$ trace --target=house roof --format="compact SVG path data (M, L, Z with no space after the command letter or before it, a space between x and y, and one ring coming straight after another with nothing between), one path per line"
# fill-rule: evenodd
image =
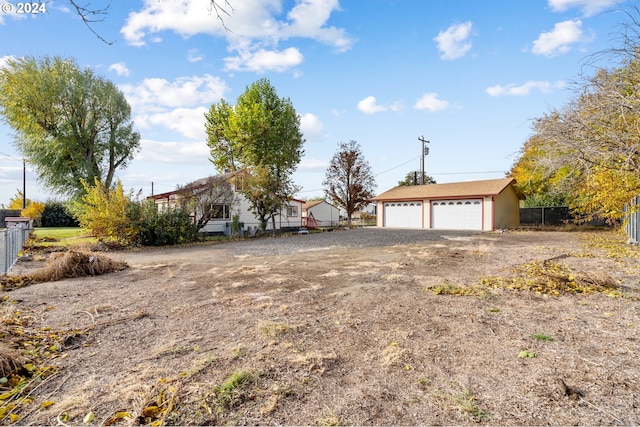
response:
M311 201L308 201L303 203L303 209L306 210L313 207L318 205L324 203L337 209L334 205L331 204L324 200L315 200Z
M408 186L399 186L385 192L373 198L374 201L399 200L436 199L471 197L491 196L499 194L506 188L516 181L512 178L503 178L499 179L461 182L440 184L435 184Z
M213 176L208 177L199 179L194 181L190 183L189 187L187 187L168 192L161 193L148 196L147 197L148 200L166 199L174 195L180 194L186 190L194 188L198 188L206 185L208 180L213 178L223 180L228 180L241 172L242 171L235 171L233 172L227 172Z
M194 181L187 187L168 192L161 193L148 196L147 199L150 200L167 199L173 196L180 194L186 190L191 189L197 188L205 186L210 179L229 180L235 176L247 173L240 169L239 171L227 172L213 176L208 177L199 179ZM298 202L302 204L304 201L290 197L289 201Z

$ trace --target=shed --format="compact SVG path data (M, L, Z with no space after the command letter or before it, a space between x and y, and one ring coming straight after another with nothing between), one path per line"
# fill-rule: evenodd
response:
M21 227L22 227L26 229L31 229L32 227L31 228L32 221L31 223L31 218L27 217L7 217L5 218L6 228Z
M499 179L396 187L373 198L377 205L377 226L392 228L444 229L467 230L479 230L490 231L498 229L515 227L519 225L519 199L514 188L515 180L511 178Z
M323 200L317 200L315 201L305 202L302 206L302 211L303 223L309 228L334 227L339 224L339 209L335 206Z

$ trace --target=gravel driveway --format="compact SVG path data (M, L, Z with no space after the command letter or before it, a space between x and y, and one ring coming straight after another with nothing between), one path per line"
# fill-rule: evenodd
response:
M429 241L445 240L449 238L462 238L482 235L482 231L392 229L371 227L320 233L286 235L273 238L265 237L213 244L164 248L145 248L139 251L113 252L130 264L162 262L169 260L176 261L182 259L191 261L195 258L201 257L206 259L239 256L285 255L297 253L327 250L331 248L340 248L385 247Z
M245 240L231 243L228 248L233 250L237 255L264 255L268 254L279 255L308 251L315 251L335 247L383 247L427 241L434 241L443 240L449 237L469 237L482 233L478 231L437 230L395 229L368 227L348 230L342 230L304 235L293 235L276 238L266 238Z

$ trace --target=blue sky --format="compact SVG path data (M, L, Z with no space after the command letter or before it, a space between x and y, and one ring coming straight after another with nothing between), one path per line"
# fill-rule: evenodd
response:
M248 85L261 78L268 78L280 97L290 98L301 117L305 154L294 176L301 199L322 196L322 180L340 141L357 140L376 177L378 194L395 186L410 171L420 168L421 135L430 141L425 170L440 183L503 177L517 158L518 150L530 135L532 121L554 107L561 108L573 94L571 84L585 68L587 56L610 46L626 16L618 10L634 2L617 0L227 0L234 9L224 19L226 31L206 0L112 0L104 20L93 25L93 29L112 45L102 42L88 30L66 0L47 1L45 13L17 14L18 1L0 1L0 66L10 57L49 55L67 57L116 83L132 107L132 117L141 136L141 150L128 168L117 173L125 188L149 194L165 192L187 182L217 173L208 159L203 113L222 98L233 104ZM12 130L0 123L0 203L6 203L22 186L21 154L13 147ZM57 197L37 182L35 174L27 164L27 197L41 201ZM79 4L99 9L110 4L103 0L86 0Z

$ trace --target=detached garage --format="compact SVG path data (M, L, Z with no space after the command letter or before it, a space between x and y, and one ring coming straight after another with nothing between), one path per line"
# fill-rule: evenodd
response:
M514 178L500 179L454 183L396 187L374 198L377 205L377 226L393 228L449 229L464 230L493 230L519 226L519 200L514 188Z

